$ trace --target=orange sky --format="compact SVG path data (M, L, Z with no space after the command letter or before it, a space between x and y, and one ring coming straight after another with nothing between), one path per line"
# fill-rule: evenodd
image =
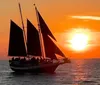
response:
M39 10L41 14L47 23L49 27L54 34L58 41L58 43L62 44L63 41L66 44L65 40L60 38L66 32L71 32L69 31L73 28L82 27L88 28L94 33L100 31L100 20L93 20L91 19L87 20L75 18L71 18L70 16L92 16L96 17L97 15L99 18L100 14L100 4L99 6L100 1L98 0L2 0L0 4L0 23L0 56L6 56L7 56L8 46L9 37L10 23L9 24L10 19L14 20L19 26L21 26L21 22L19 12L18 6L17 2L19 1L21 3L23 15L24 20L24 24L26 24L26 20L27 18L37 27L36 17L35 15L35 11L33 5L33 3L35 3ZM72 57L70 58L87 58L87 55L89 58L94 57L98 57L100 56L99 49L100 51L99 43L97 46L93 46L89 48L91 49L83 52L77 52L77 53L74 51L65 47L62 45L66 50L64 50L64 53L69 54L67 55ZM96 34L92 36L100 37L99 32L97 36ZM98 38L96 39L98 39L97 41L100 39ZM7 57L3 57L5 58Z

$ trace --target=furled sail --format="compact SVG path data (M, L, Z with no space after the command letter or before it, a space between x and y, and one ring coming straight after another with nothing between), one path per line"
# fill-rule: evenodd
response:
M55 55L56 54L61 55L59 56L65 57L65 56L62 52L55 44L50 38L48 35L43 34L44 45L45 49L46 57L48 57L52 59L57 59Z
M16 24L11 20L10 29L10 33L9 46L8 55L11 56L27 56L26 51L24 40L23 34L23 30Z
M36 8L38 15L39 20L40 24L39 22L41 28L41 32L44 34L48 35L54 39L56 42L56 40L52 33L51 32L43 19L37 9Z
M27 18L27 53L28 55L41 56L41 49L40 44L38 31L37 30L29 20Z

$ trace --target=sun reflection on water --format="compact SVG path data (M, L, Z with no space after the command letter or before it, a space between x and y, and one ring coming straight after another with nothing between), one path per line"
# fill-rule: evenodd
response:
M89 77L91 77L91 71L90 73L88 69L84 69L87 67L85 67L86 63L84 60L78 60L73 63L75 63L72 67L72 74L71 74L73 77L73 81L75 82L79 82L79 83L89 80Z

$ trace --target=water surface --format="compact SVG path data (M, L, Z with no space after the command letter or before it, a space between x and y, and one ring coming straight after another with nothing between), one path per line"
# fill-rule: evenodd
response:
M70 60L73 62L70 64L66 64L59 66L56 70L54 74L34 74L30 73L20 74L15 74L9 67L8 61L0 61L0 85L100 85L100 59L86 59L82 60Z

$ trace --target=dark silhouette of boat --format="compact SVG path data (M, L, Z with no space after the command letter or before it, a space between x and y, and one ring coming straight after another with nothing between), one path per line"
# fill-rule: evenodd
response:
M27 32L26 34L25 32L24 23L23 25L23 20L22 16L20 2L19 5L21 17L23 29L18 26L15 22L11 20L10 25L10 34L9 45L8 56L10 56L9 63L11 69L16 72L38 72L38 73L42 72L46 73L45 72L49 73L54 72L59 65L66 63L70 63L70 60L67 58L65 56L62 52L57 46L54 42L54 41L57 42L57 41L49 29L39 12L36 7L35 5L35 9L37 18L38 25L38 29L36 29L32 23L27 19ZM62 58L60 61L55 54L62 56ZM27 34L27 37L26 35Z

